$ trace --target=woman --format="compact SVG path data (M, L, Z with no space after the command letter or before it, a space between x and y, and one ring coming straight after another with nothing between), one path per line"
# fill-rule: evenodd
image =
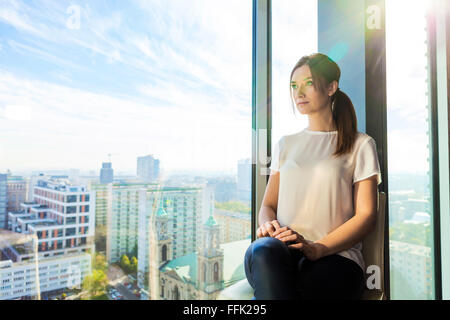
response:
M339 89L340 70L337 64L325 55L317 53L302 57L291 72L291 97L301 114L308 114L309 126L300 132L284 136L275 144L271 167L271 172L259 214L258 238L248 248L245 255L245 270L247 278L254 291L255 299L360 299L365 288L365 266L362 254L362 239L375 228L378 192L377 185L382 182L375 141L369 135L357 131L357 122L354 107L348 96Z

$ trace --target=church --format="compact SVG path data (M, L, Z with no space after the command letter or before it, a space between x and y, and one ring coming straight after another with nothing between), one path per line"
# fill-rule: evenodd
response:
M251 242L251 238L220 244L220 226L213 217L211 208L209 217L202 226L201 230L202 234L200 243L196 251L172 260L171 239L168 235L169 216L161 204L158 210L151 218L149 237L149 260L148 291L142 290L141 299L158 300L215 300L223 289L245 278L244 263L245 253Z

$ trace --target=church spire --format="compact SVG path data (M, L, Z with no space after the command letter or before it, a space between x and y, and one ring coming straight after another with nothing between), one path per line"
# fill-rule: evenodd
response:
M218 225L217 221L214 219L213 214L213 203L210 207L210 214L208 218L204 224L206 226L214 226Z
M162 193L160 199L159 204L159 208L158 208L156 216L159 217L167 216L167 212L164 209L163 204L163 200Z

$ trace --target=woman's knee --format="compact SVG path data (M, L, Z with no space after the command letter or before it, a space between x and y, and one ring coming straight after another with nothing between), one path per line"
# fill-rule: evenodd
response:
M278 239L271 237L261 237L253 242L247 251L249 255L250 253L253 259L258 258L265 258L269 257L274 258L274 256L277 256L290 253L285 243Z

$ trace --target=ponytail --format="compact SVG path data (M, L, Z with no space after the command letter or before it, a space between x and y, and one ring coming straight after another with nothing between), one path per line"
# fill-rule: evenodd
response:
M337 157L351 151L355 140L356 140L357 126L357 120L355 110L352 102L348 95L346 94L338 88L333 96L332 101L332 105L334 105L332 112L333 118L337 128L338 134L337 144L336 151L332 154Z

